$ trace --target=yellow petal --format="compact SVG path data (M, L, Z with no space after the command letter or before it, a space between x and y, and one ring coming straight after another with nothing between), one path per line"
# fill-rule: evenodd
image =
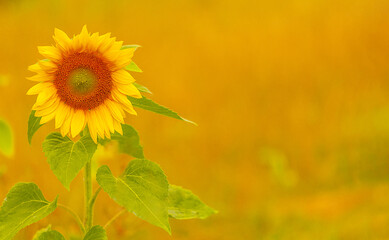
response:
M35 114L35 116L40 117L42 117L50 114L58 108L60 100L58 97L55 102L53 103L55 104L53 104L48 107L41 110L37 110Z
M108 60L113 62L120 56L121 52L121 48L123 44L123 41L114 41L112 45L111 45L109 49L103 50L105 49L99 49L104 51L104 57Z
M95 123L95 121L91 116L91 115L90 111L87 111L86 116L87 121L88 125L88 130L89 128L90 135L94 142L97 143L97 127Z
M120 53L121 50L107 50L106 52L105 50L104 56L108 61L113 62L119 57Z
M84 110L76 110L73 116L71 127L71 134L73 138L79 134L84 126L85 126L85 115Z
M38 63L42 70L47 73L53 73L57 71L58 67L54 62L47 60L42 60L38 61Z
M96 127L97 132L99 136L103 139L104 139L104 130L102 126L101 127L102 122L101 121L98 117L97 114L96 109L92 109L91 111L90 109L90 114L91 118L90 116L91 121L93 121L93 122Z
M69 47L71 43L71 39L68 37L66 33L59 29L55 28L54 32L54 36L53 37L59 47L61 47L61 49L65 51L69 50Z
M136 116L137 114L137 113L134 109L130 101L130 104L124 105L126 104L122 104L122 108L127 112L131 114Z
M111 139L111 135L110 135L109 131L105 131L104 134L105 132L105 137L109 139Z
M105 41L110 38L111 33L106 33L106 34L99 36L97 36L97 51L103 43Z
M37 63L34 64L29 66L28 69L29 71L37 73L42 73L43 71L39 64Z
M88 46L88 50L91 52L96 52L98 48L99 44L99 33L93 33L90 38L90 42Z
M38 49L39 53L43 56L55 62L58 62L61 58L61 53L58 48L51 46L39 46Z
M123 135L123 132L121 124L119 122L114 120L114 127L115 131L122 135Z
M46 73L47 72L41 72L31 77L27 77L28 80L39 82L52 81L54 80L54 76Z
M36 101L36 105L41 105L45 103L55 94L56 94L57 89L56 91L55 87L47 87L41 92L39 94Z
M105 122L107 127L108 127L109 131L109 132L114 133L113 119L111 114L110 112L104 104L99 106L101 116Z
M126 71L122 69L121 69L112 73L112 79L116 82L122 84L130 84L134 82L135 82L135 80L131 75L131 74Z
M120 106L119 106L114 102L108 99L108 100L105 101L105 104L111 113L114 118L121 123L124 123L123 115L122 115L120 110Z
M101 53L105 54L107 51L108 50L112 47L116 39L114 36L114 38L110 38L110 33L108 34L106 34L102 36L101 35L102 39L100 46L98 47L98 51Z
M111 92L112 96L116 101L126 105L131 104L131 103L128 99L126 95L120 92L118 89L114 88L113 88Z
M83 52L88 48L86 47L88 43L89 34L87 30L86 25L84 25L80 34L75 36L73 39L73 42L72 46L73 50L80 52Z
M127 112L133 115L137 115L136 111L133 108L132 104L125 95L124 95L117 90L116 89L112 89L112 97L121 105L120 109L124 109Z
M132 84L118 84L120 83L116 84L116 85L120 92L124 93L123 94L137 98L142 98L142 96L138 89Z
M56 129L62 126L65 120L69 114L70 110L70 107L64 103L62 102L60 102L57 110L57 114L55 118L55 127Z
M112 68L112 70L116 70L121 69L130 64L132 60L133 54L134 56L134 50L135 52L136 48L128 48L120 51L120 55L118 57L115 61L115 65Z
M119 109L123 109L127 112L133 115L137 115L136 111L133 108L132 104L125 95L121 93L117 90L116 89L112 89L112 96L119 104L120 102L121 108Z
M102 138L108 137L106 138L110 138L110 130L108 125L103 115L101 108L101 106L100 106L95 109L96 110L95 112L98 120L103 131L104 137Z
M56 114L56 111L55 110L53 111L49 114L42 117L40 121L40 124L44 124L48 122L54 118Z
M121 106L123 105L119 102L114 100L112 101L117 105L119 110L120 110L120 112L124 119L126 116L125 111L123 110Z
M40 93L40 92L46 88L51 87L54 85L50 82L41 82L37 84L28 90L27 95L36 95Z
M58 97L57 98L56 94L53 96L47 101L43 104L42 105L38 105L35 103L32 108L32 110L36 110L36 111L44 109L51 106L56 101Z
M74 113L74 111L71 107L67 117L64 121L64 122L61 127L61 134L63 137L67 135L69 133L72 120Z
M79 36L80 45L81 47L81 51L85 51L87 48L87 44L89 44L89 40L90 36L87 29L86 25L84 25L81 32Z

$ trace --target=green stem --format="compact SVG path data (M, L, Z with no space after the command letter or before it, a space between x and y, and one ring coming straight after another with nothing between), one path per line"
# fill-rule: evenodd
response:
M104 229L105 229L119 217L123 214L127 212L127 211L128 210L124 209L122 210L113 217L104 225Z
M92 209L93 209L96 199L98 195L102 189L100 186L95 192L91 200L90 201L90 205Z
M91 164L91 160L90 160L86 163L85 168L85 178L84 180L85 186L85 228L86 232L88 232L92 226L93 222L93 206L89 203L91 203L92 195L92 183Z
M85 230L82 222L79 216L71 209L65 205L59 203L58 206L59 207L66 210L75 220L84 234Z

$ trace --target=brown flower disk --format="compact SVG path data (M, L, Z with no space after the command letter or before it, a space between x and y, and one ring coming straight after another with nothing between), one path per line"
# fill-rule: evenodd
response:
M111 72L105 62L101 58L89 53L74 53L63 58L63 61L58 64L58 69L55 77L54 84L58 91L57 93L62 101L73 108L87 110L95 108L104 102L111 95L112 85L112 81ZM88 91L82 94L75 91L70 80L72 73L80 68L88 70L93 74L96 81L95 87Z

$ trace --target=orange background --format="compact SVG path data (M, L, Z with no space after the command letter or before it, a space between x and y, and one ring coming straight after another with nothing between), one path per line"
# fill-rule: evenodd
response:
M54 127L53 123L45 125L35 134L31 147L27 141L27 120L35 98L24 95L33 84L24 78L32 75L25 69L39 58L36 46L53 44L52 32L56 26L71 35L79 33L85 23L91 32L110 33L126 43L143 45L136 53L134 60L145 73L134 75L138 82L150 88L154 100L175 110L185 117L199 123L198 127L141 110L136 117L128 117L126 121L139 131L146 156L162 166L170 182L190 189L220 213L205 220L171 221L172 237L163 231L128 214L123 216L108 229L109 239L191 239L195 240L278 239L389 239L389 211L389 2L382 0L307 1L299 0L249 1L216 0L160 1L80 0L74 1L0 0L0 74L9 76L10 85L0 88L0 116L11 123L15 136L15 155L10 160L0 155L0 195L2 199L17 181L37 182L48 200L53 200L58 193L62 204L70 205L82 216L83 206L82 174L71 184L71 193L67 192L50 170L41 148L42 141ZM31 239L34 232L50 223L68 239L79 234L76 224L64 210L58 209L52 215L20 232L15 239ZM102 225L121 209L103 192L96 202L95 223ZM100 163L108 164L115 174L119 174L132 158L116 153L114 148L104 152L101 148L96 157Z

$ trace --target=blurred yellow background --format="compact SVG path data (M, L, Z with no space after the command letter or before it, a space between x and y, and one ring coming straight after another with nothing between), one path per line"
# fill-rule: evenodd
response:
M198 127L141 110L136 117L128 117L126 121L139 131L146 157L160 164L170 182L190 189L209 205L220 211L206 220L171 221L172 237L163 231L128 214L122 217L108 229L109 239L190 239L194 240L279 239L389 239L389 2L384 0L284 0L262 1L202 0L172 1L76 0L68 1L0 0L0 75L9 76L9 85L0 89L0 116L11 123L15 136L15 156L9 159L0 155L0 197L4 198L11 186L20 181L36 182L50 202L59 193L61 203L72 206L79 214L83 214L82 174L71 184L71 193L67 192L51 171L42 152L41 144L46 135L54 129L52 122L39 129L30 147L27 141L27 120L35 98L24 95L32 84L24 78L31 75L26 68L40 58L36 46L53 44L52 32L56 26L71 35L79 33L85 23L91 32L110 33L126 43L143 45L136 53L134 60L145 73L134 75L138 82L150 88L153 93L152 99L175 110L185 117L199 123ZM15 239L30 239L35 231L51 222L54 228L70 238L79 234L76 224L64 210L58 208L54 214L20 232ZM121 209L103 192L97 200L95 223L102 225ZM120 173L131 159L127 156L100 150L97 156L100 163L108 164L116 175Z

